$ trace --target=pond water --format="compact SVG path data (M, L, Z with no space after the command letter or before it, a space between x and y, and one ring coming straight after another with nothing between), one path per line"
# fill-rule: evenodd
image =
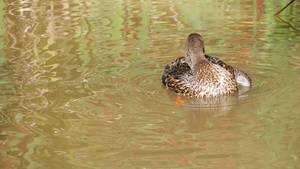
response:
M300 19L300 2L296 1L277 17L272 15L291 1L267 0L231 0L227 1L209 0L197 1L177 0L155 0L101 1L85 0L61 1L3 0L0 4L0 49L0 168L120 168L129 169L176 168L181 169L202 168L223 169L300 168L300 122ZM230 65L244 70L253 79L251 88L240 87L238 94L208 99L187 99L168 90L161 84L160 78L165 66L178 57L183 56L184 43L187 35L195 31L203 36L207 54L217 56Z

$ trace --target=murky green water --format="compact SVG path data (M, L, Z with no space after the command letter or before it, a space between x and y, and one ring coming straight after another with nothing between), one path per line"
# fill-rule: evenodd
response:
M300 140L299 136L300 124L300 36L300 2L295 2L277 17L272 15L289 2L276 0L237 1L168 1L164 0L100 1L20 1L4 0L0 6L0 52L0 168L122 168L127 169L178 168L182 169L199 168L225 169L300 168ZM188 34L194 32L200 33L204 38L207 54L216 55L230 65L240 68L249 74L253 82L251 89L241 88L239 93L233 96L196 100L183 98L165 89L159 80L165 65L183 54L184 42Z

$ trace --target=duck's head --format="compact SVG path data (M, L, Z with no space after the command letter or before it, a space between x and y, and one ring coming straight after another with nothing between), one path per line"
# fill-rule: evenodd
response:
M189 35L186 41L185 48L185 57L186 61L194 72L194 67L199 61L204 60L205 60L204 47L204 43L202 38L201 35L200 35L196 33L193 33Z

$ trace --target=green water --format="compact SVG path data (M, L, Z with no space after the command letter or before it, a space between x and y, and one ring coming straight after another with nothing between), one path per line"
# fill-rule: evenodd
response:
M210 0L196 1L139 0L125 1L56 1L20 1L4 0L0 5L0 86L0 168L85 168L148 169L161 168L196 169L200 168L223 169L268 169L294 169L300 168L299 132L300 128L300 19L300 4L297 0L277 17L273 15L290 1L286 0L244 1L239 0L225 1ZM206 99L190 99L184 98L166 89L161 83L160 78L165 66L184 53L184 43L187 35L194 32L201 34L204 39L207 54L217 56L230 65L244 70L252 79L252 85L249 89L241 87L237 95Z

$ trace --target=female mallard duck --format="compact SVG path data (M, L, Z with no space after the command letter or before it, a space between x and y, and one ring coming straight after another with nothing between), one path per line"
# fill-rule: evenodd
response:
M238 87L237 83L246 86L250 86L251 80L247 74L241 70L230 66L221 61L218 57L214 57L210 56L204 54L204 44L201 35L195 33L191 33L188 37L186 41L185 48L185 56L177 58L170 66L168 64L165 68L165 71L162 75L161 79L163 84L169 89L177 93L181 93L185 96L198 98L207 97L213 97L221 95L233 93L237 91Z

